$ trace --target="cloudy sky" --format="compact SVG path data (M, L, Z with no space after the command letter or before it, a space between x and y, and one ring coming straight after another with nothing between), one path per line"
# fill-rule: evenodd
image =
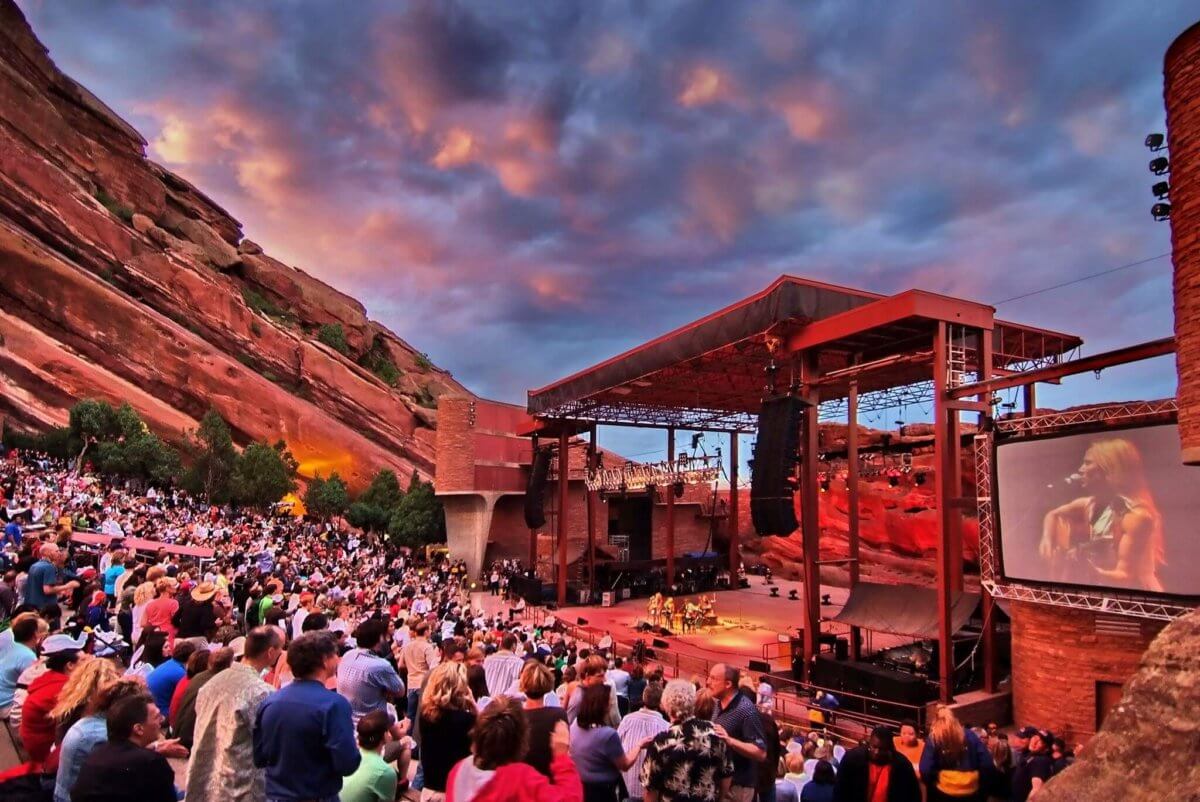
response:
M557 0L379 3L213 1L189 3L21 0L20 4L56 62L139 128L150 143L150 156L195 182L225 206L269 252L360 298L371 313L482 395L523 403L525 393L745 296L786 272L887 293L917 287L994 303L1005 318L1080 333L1090 353L1171 333L1170 263L1167 257L1018 301L1005 299L1169 252L1169 228L1151 220L1145 133L1162 129L1161 56L1172 39L1200 15L1193 2L1075 2L713 2ZM1042 394L1046 402L1165 396L1174 390L1172 362L1161 359L1096 380L1089 375ZM627 451L662 437L622 439Z

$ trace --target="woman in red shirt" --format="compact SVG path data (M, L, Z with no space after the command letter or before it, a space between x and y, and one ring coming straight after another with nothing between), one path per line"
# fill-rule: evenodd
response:
M149 603L144 612L141 624L142 628L155 627L167 633L168 641L166 649L171 651L177 630L173 619L180 606L174 597L177 589L177 581L169 577L162 577L155 582L156 598Z

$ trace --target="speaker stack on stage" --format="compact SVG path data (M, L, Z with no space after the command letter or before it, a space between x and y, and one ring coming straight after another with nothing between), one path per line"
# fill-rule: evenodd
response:
M524 517L526 525L531 529L536 529L545 525L546 521L544 510L544 493L548 478L552 453L550 447L536 448L534 455L524 500Z
M806 403L796 396L784 395L764 399L759 415L757 436L754 447L751 483L751 516L756 533L760 535L789 535L798 528L793 499L795 488L793 477L795 465L798 457L800 414Z

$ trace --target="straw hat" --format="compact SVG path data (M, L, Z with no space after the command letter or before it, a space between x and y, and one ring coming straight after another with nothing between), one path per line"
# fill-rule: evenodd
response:
M214 583L210 581L204 581L191 590L191 598L197 602L203 602L207 601L215 596L217 589Z

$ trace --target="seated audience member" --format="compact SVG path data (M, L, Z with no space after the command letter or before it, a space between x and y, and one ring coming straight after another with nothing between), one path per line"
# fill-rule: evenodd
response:
M71 792L71 802L177 802L177 793L174 784L174 771L164 756L148 747L160 737L162 717L151 699L141 694L121 699L108 710L106 723L108 740L95 748L84 761Z
M340 802L393 802L397 797L398 771L383 759L382 752L389 735L391 724L388 714L382 711L375 711L362 716L357 725L357 738L361 759L356 771L344 780L339 795Z

